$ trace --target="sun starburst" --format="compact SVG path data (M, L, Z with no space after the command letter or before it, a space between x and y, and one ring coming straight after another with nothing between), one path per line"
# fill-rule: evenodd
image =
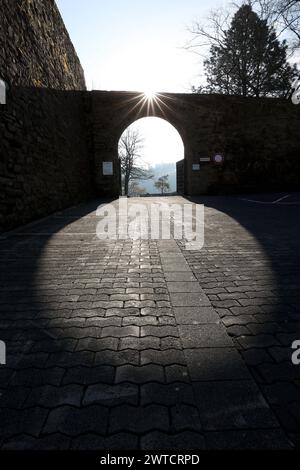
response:
M147 99L147 100L151 100L155 99L156 95L156 92L155 91L151 89L148 89L144 91L144 94Z

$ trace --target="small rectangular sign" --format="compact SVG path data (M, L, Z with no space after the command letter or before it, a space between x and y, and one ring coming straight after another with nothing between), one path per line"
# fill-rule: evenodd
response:
M1 79L0 80L0 103L1 105L5 105L6 103L6 86L5 82Z
M210 157L200 157L200 162L207 162L207 163L211 161Z
M200 164L193 164L193 168L192 166L193 171L200 171Z
M113 162L103 162L103 175L106 176L112 176L113 174Z

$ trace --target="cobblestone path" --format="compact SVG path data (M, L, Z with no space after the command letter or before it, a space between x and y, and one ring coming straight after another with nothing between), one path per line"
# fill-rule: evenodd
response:
M101 241L96 236L97 217L94 203L71 209L2 237L0 241L1 270L0 339L7 345L7 366L0 366L0 444L2 449L166 449L288 448L299 445L300 419L300 368L291 364L291 343L300 337L297 303L299 299L299 241L286 212L280 214L280 221L273 208L268 217L263 208L252 207L230 198L206 198L206 241L203 250L195 252L186 251L183 244L174 240ZM183 204L185 200L178 197L168 201ZM138 200L148 205L152 199Z

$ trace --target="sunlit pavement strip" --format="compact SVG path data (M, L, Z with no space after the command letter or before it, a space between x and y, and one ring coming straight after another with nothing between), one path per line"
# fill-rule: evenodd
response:
M90 205L85 216L82 207L77 220L67 211L59 216L50 218L20 234L12 234L1 242L1 339L7 342L8 364L0 369L0 441L3 449L67 449L120 449L124 448L187 449L242 447L262 448L288 448L290 444L229 336L219 316L191 270L178 244L174 240L160 241L99 241L95 235L96 216L89 214Z
M211 303L195 278L177 244L173 241L158 243L163 269L166 274L168 288L178 327L190 378L192 382L195 400L199 413L201 423L204 429L214 431L237 429L256 429L275 428L279 426L259 391L227 333L218 316L212 307ZM176 266L173 265L176 258Z

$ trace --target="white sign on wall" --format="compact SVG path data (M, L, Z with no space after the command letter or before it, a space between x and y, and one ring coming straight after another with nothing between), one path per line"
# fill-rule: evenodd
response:
M0 103L1 105L5 105L6 103L6 85L4 81L0 79Z
M112 176L113 174L113 162L103 162L103 175L106 176Z
M0 341L0 365L6 365L6 344L2 341Z

